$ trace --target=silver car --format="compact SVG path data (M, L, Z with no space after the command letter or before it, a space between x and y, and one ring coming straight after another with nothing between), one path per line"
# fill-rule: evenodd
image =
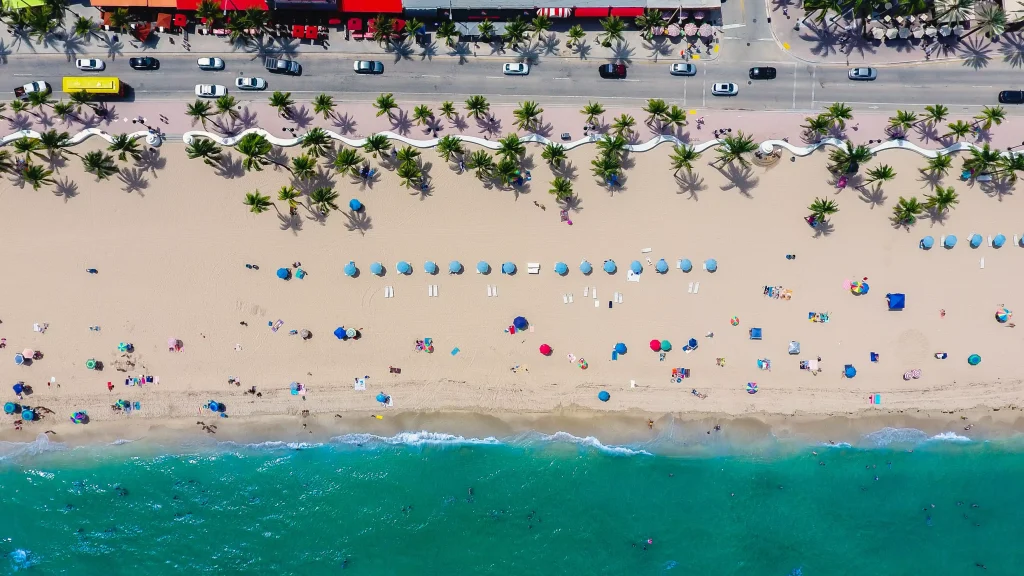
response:
M208 98L218 98L227 94L227 90L225 86L219 85L207 85L199 84L195 86L195 95L199 97Z
M224 61L220 58L216 57L204 57L197 60L198 67L202 70L223 70L225 67Z
M848 76L850 80L864 80L868 81L877 79L877 70L869 67L860 67L856 68L853 68L849 70Z
M235 81L236 87L242 90L263 90L267 88L267 83L263 78L255 77L238 77Z
M528 75L531 67L526 63L505 63L503 66L503 75Z
M712 87L712 95L717 96L733 96L738 94L738 86L733 83L715 83Z
M674 63L670 65L670 74L678 76L695 76L697 71L695 65L690 63Z
M384 66L382 62L378 61L368 61L358 60L354 62L353 67L354 72L361 74L382 74L384 71Z

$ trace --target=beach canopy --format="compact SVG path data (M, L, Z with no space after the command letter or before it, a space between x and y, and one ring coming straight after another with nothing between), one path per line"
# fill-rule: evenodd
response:
M969 239L969 243L972 248L978 248L981 244L983 239L980 234L973 234Z
M610 394L606 391L601 390L598 394L598 399L603 402L607 402L610 398Z
M797 341L791 341L788 346L788 354L795 355L800 354L800 343Z
M83 423L88 419L86 411L77 411L72 414L70 420L76 424Z
M1012 311L1004 307L1001 307L996 310L995 316L998 322L1003 323L1007 322L1012 316Z
M547 344L542 344L539 348L539 352L544 355L547 356L551 354L553 350L551 346Z
M642 273L643 269L642 268L642 264L637 260L633 260L630 265L630 269L634 274L638 274Z
M848 378L852 378L856 376L857 372L853 365L847 364L844 368L844 375Z
M567 265L563 262L556 262L554 269L557 274L562 275L566 275L568 271ZM589 269L589 262L587 265ZM581 270L583 265L581 263Z
M379 262L375 262L371 264L370 269L371 273L378 276L382 275L384 270L382 264Z
M934 237L929 235L923 238L920 243L920 247L923 249L931 249L934 245Z
M24 386L22 382L18 382L12 386L12 388L15 394L20 395L24 392Z
M763 332L761 328L751 328L749 331L749 335L750 339L755 340L761 340L763 336Z
M411 273L411 266L408 262L404 261L400 261L396 266L397 272L404 275Z
M20 353L16 353L14 357L15 364L18 365L23 365L25 360L24 356Z
M660 340L656 339L654 339L650 341L649 345L652 351L656 351L656 352L661 350L661 347Z
M614 351L618 354L624 354L627 352L627 348L625 344L621 342L615 345Z
M451 261L449 265L449 269L450 273L455 274L461 272L463 268L461 262L457 261Z
M357 273L357 268L353 261L351 261L345 265L344 270L345 275L352 277Z
M333 333L336 337L338 339L342 340L346 338L346 331L344 327L338 327Z
M502 274L510 275L515 274L516 270L516 265L511 262L506 262L502 264Z
M18 406L12 402L6 402L4 406L4 412L7 414L14 414L17 410Z
M363 207L362 203L357 199L354 198L349 201L349 207L352 211L356 212L362 209Z
M957 241L957 237L954 235L950 235L945 238L943 245L947 248L952 248L956 245Z
M698 343L697 339L693 338L690 338L687 344L690 349L695 349L698 347Z
M276 274L279 279L283 279L285 280L289 279L291 275L291 271L287 268L282 267L277 270Z
M610 274L614 273L617 269L615 262L612 260L608 260L604 262L603 270Z
M666 340L661 340L659 344L660 350L660 351L665 352L669 351L672 349L672 345L670 341Z
M869 285L865 282L859 281L855 281L851 283L851 292L855 295L860 295L867 294L870 289Z
M518 330L523 330L528 326L528 322L526 318L522 316L517 316L513 321L513 326Z
M886 295L889 310L903 310L905 307L905 294L899 293L891 293Z
M977 354L973 354L969 356L968 361L969 365L974 366L978 365L981 361L981 356Z
M709 272L713 272L717 270L717 261L714 259L709 259L705 261L705 267Z
M438 267L436 263L432 261L426 261L424 265L424 271L427 273L432 275L438 273Z
M681 263L681 268L683 272L690 272L692 269L692 262L688 259L683 259Z
M993 246L997 248L1001 247L1005 244L1006 238L1004 234L999 234L994 237L993 242Z
M583 274L588 275L593 271L593 266L587 261L585 260L580 263L580 270Z
M489 273L490 267L488 263L484 261L479 261L476 266L477 273L485 274Z
M655 266L657 272L663 274L667 272L669 268L668 264L664 259L660 259Z

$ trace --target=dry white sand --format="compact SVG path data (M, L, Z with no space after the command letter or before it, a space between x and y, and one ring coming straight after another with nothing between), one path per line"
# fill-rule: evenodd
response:
M303 207L293 222L274 211L253 216L242 203L244 193L257 188L273 197L290 175L278 169L226 178L198 161L186 160L182 145L164 144L159 170L137 173L142 188L128 193L119 180L97 183L73 156L57 178L77 193L70 199L0 181L0 256L8 267L1 290L0 335L7 339L0 374L6 386L22 380L36 391L24 403L49 407L62 422L73 409L86 409L94 421L190 417L210 398L224 402L233 416L381 410L373 398L379 390L393 395L395 412L564 413L587 409L657 413L704 412L730 415L856 413L867 410L946 410L1006 407L1021 403L1019 351L1022 333L993 319L997 304L1015 309L1024 251L1017 246L968 248L968 233L1021 235L1012 188L995 195L950 178L962 201L943 223L923 218L910 233L892 228L888 215L898 196L922 195L929 190L917 170L925 161L910 152L888 152L876 160L895 166L897 179L883 186L884 203L875 207L852 188L837 194L829 185L825 154L748 171L731 181L701 160L696 191L678 185L668 165L669 147L630 157L625 186L612 192L592 180L588 166L593 150L572 152L578 205L571 226L559 222L558 205L547 192L551 174L534 145L527 148L534 180L520 191L486 188L470 174L457 175L431 151L423 153L434 185L428 197L401 187L390 170L369 190L345 176L332 177L343 206L354 196L366 205L365 217L336 212L319 222ZM802 220L815 196L834 197L841 205L830 233L818 236ZM160 384L129 388L113 365L119 341L134 343L135 374L159 375ZM956 249L921 251L917 241L925 235L958 234ZM843 281L868 276L872 292L857 298L843 289ZM646 345L651 338L670 339L676 347L663 362ZM141 402L142 410L127 417L108 408L118 397ZM274 271L299 260L307 278L279 281ZM30 367L14 366L13 354L29 347L45 354ZM527 316L535 330L510 336L505 330L517 314ZM887 312L885 292L907 293L906 311ZM362 329L359 341L338 342L331 332L340 325ZM646 263L640 283L626 282L626 270L634 258ZM793 290L791 301L767 299L765 284ZM823 358L818 376L798 369L799 359ZM678 384L669 379L672 366L690 368L693 377ZM415 353L414 340L433 337L436 353ZM659 276L644 260L667 259L670 273ZM604 259L615 258L620 271L612 277L599 270ZM400 259L412 262L414 274L400 277L393 268ZM425 259L437 261L443 272L433 278L422 271ZM508 277L497 272L504 260L517 263L520 273ZM808 311L830 312L828 325L808 322ZM345 277L342 266L353 259L362 271L357 279ZM674 267L679 258L692 259L696 270L686 275ZM487 260L496 270L487 276L474 273L477 260ZM467 267L460 277L445 274L451 258ZM700 270L704 259L716 257L720 268L714 275ZM292 380L308 387L306 399L288 394ZM184 353L167 352L168 336L183 340ZM630 351L613 363L610 351L621 340ZM565 359L570 352L589 361L585 372ZM353 377L370 376L366 392L353 391ZM589 278L577 271L583 257L597 268ZM383 279L368 273L377 259L387 267ZM101 373L85 369L89 357L107 364ZM689 355L679 349L692 336L700 348ZM859 370L854 380L840 377L847 362ZM287 332L306 328L315 334L308 342ZM559 259L571 268L564 278L552 272ZM750 327L764 328L763 341L748 340ZM904 382L904 371L921 368L922 378ZM791 339L803 346L799 357L786 354ZM540 275L526 274L526 262L542 263ZM758 370L757 358L772 359L772 372ZM254 384L264 395L258 399L241 393ZM537 353L542 342L555 348L551 358ZM981 353L982 365L969 368L966 358ZM33 332L34 322L50 323L45 335ZM266 324L279 318L286 323L276 334ZM607 308L614 292L623 294L623 303ZM868 406L872 393L882 394L881 406ZM598 402L598 390L610 391L611 402ZM437 284L439 297L427 297L427 284ZM759 383L758 395L745 393L750 381ZM599 306L583 287L597 287ZM687 293L690 282L700 282L699 294ZM931 357L938 350L950 354L944 362ZM497 286L498 297L487 297L487 285ZM394 286L394 298L384 298L384 286Z

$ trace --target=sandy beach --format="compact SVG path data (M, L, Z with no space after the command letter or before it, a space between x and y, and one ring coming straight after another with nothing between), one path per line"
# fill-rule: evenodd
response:
M444 414L454 430L462 418L568 418L612 411L629 418L781 416L769 424L784 428L793 415L815 421L831 415L871 418L912 412L954 422L944 411L1000 409L1000 429L1019 429L1021 371L1014 359L1022 334L993 318L997 305L1018 308L1011 287L1021 280L1019 246L969 248L968 235L1020 234L1012 185L995 192L948 177L961 201L944 219L921 218L911 231L894 228L888 218L897 197L930 193L918 170L926 161L911 152L885 152L868 164L889 163L899 175L876 195L830 186L826 152L791 162L786 154L774 167L712 169L708 152L684 185L672 177L668 146L628 157L624 186L610 191L590 176L591 148L569 153L577 198L570 207L571 226L561 221L540 146L528 146L525 162L533 180L518 191L485 186L471 174L459 175L431 150L421 156L434 186L429 196L404 188L388 168L372 188L324 169L320 177L338 190L342 207L358 197L366 212L341 210L319 219L303 206L290 218L286 205L255 216L241 202L255 188L272 197L291 177L284 169L244 173L236 152L226 152L228 168L216 169L186 158L182 144L168 143L129 178L97 183L72 156L56 177L58 185L36 191L0 182L1 256L9 263L0 328L6 342L0 374L7 385L22 381L34 391L21 402L55 412L17 432L7 423L1 438L29 440L46 428L70 437L94 426L97 434L132 438L154 428L198 430L192 421L214 416L200 408L211 399L225 403L229 418L218 421L221 435L246 422L250 432L277 415L294 419L307 409L326 432L335 413L350 419L383 413L387 425L365 419L367 426L417 426L421 414ZM834 198L841 207L823 233L803 222L814 197ZM953 250L918 248L923 235L959 235ZM280 281L274 271L299 261L307 276ZM906 293L907 309L893 313L886 308L885 293ZM30 366L16 366L12 356L28 347L43 355ZM359 328L359 340L340 341L331 334L339 326ZM866 278L872 290L854 297L843 283ZM664 360L647 346L652 338L674 343ZM87 410L93 424L75 427L67 419L74 410ZM531 329L511 335L506 330L519 314L530 320ZM109 408L118 398L141 403L130 415ZM766 298L765 285L793 291L790 300ZM125 386L126 376L158 376L159 383ZM639 283L626 281L632 260L644 264ZM799 361L820 358L820 374L798 369ZM435 353L416 352L414 342L432 337ZM373 399L380 390L392 396L395 406L385 409ZM668 261L669 273L659 275L646 259ZM357 278L346 277L342 267L353 260L361 270ZM829 323L810 323L808 312L828 312ZM462 275L446 274L450 259L464 263ZM599 270L609 257L619 265L614 276ZM669 378L677 366L691 371L681 383ZM423 273L427 259L441 265L441 275ZM400 259L412 263L412 275L396 274ZM129 359L117 352L120 341L135 345ZM614 362L610 353L619 341L629 349ZM518 265L517 275L499 273L506 260ZM689 274L675 268L683 257L695 263ZM488 276L474 272L481 259L494 268ZM589 277L578 272L584 258L596 267ZM168 352L168 337L181 340L182 352ZM716 273L700 270L707 258L718 260ZM289 383L301 382L307 394L291 395ZM127 373L115 369L118 359L135 362ZM564 278L552 270L558 260L569 264ZM386 268L382 278L369 273L375 260ZM689 354L680 349L692 337L700 344ZM750 340L748 329L763 328L763 340ZM89 358L103 363L102 372L85 368ZM856 378L843 378L846 363L857 368ZM790 341L800 342L800 355L787 354ZM904 381L903 374L920 368L921 378ZM757 359L771 359L771 371L758 369ZM527 274L529 262L541 263L540 274ZM355 378L365 378L366 391L353 390ZM542 343L554 348L549 358L537 352ZM975 352L984 359L977 367L966 362ZM100 149L94 139L74 151ZM310 329L309 341L288 332ZM586 371L566 358L586 358ZM33 323L48 323L45 333L33 332ZM254 385L262 397L243 394ZM277 333L267 325L281 319Z

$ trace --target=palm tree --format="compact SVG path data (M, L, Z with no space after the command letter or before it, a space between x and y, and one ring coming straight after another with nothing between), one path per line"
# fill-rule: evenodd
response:
M225 95L217 98L214 103L218 114L222 115L226 114L232 118L237 119L239 115L236 109L237 101L232 95Z
M51 129L40 134L39 139L40 144L46 149L51 158L56 156L63 158L63 153L65 150L74 155L78 155L69 149L71 145L70 136L67 132L61 132Z
M678 174L679 170L685 168L688 173L692 173L693 169L693 163L701 157L701 153L696 151L695 147L688 145L676 145L670 158L675 174Z
M115 174L119 171L112 156L101 151L91 151L82 156L82 162L85 171L96 176L98 181L106 179Z
M113 137L110 145L108 151L118 153L118 159L121 161L127 161L127 156L131 156L133 160L139 160L141 157L141 150L138 144L134 138L126 134L118 134Z
M74 104L69 102L60 101L53 104L53 109L54 115L60 118L64 123L68 123L68 118L74 114L75 108Z
M302 154L291 158L291 171L295 178L302 180L307 180L313 177L316 173L317 164L315 159L307 154Z
M887 182L893 180L897 174L892 167L886 164L881 164L865 172L868 178L864 182L864 186L876 182Z
M827 107L825 113L833 125L837 125L841 129L845 129L845 123L853 119L852 109L844 103L834 103Z
M948 125L949 132L943 135L942 137L955 136L956 141L960 141L960 139L968 134L972 131L971 125L961 120L958 120L949 124Z
M465 152L460 138L453 135L446 135L439 140L436 147L437 152L446 162L450 162L453 155L462 156Z
M465 107L469 116L478 119L483 115L489 112L490 105L484 96L480 95L475 95L469 97L465 102Z
M481 150L477 150L470 155L466 164L468 168L476 171L476 177L481 180L490 176L494 169L495 164L492 156L487 151Z
M374 30L372 35L375 42L382 46L391 40L394 30L394 19L384 14L379 14L372 20Z
M553 143L548 143L545 147L542 153L542 158L547 161L550 166L557 168L561 166L567 158L565 149L561 144Z
M222 17L223 13L221 7L220 2L216 0L201 0L197 6L195 15L197 20L201 21L205 21L208 29L216 28L216 21Z
M186 147L186 153L189 159L202 158L204 163L211 166L220 162L222 149L217 143L210 139L206 138L193 138L192 142Z
M594 176L600 178L606 183L610 182L621 171L621 163L616 156L601 155L591 161L592 167L592 172Z
M259 214L268 210L273 205L270 200L270 196L261 195L258 189L253 192L245 194L243 204L249 207L250 211L255 214Z
M830 117L825 114L821 114L814 117L806 117L805 120L807 124L800 126L805 129L805 134L814 137L815 141L819 141L821 136L827 135L832 125Z
M267 156L272 151L272 145L262 134L251 132L244 135L237 144L236 148L243 157L243 166L246 171L262 171L262 168L271 162Z
M985 143L981 149L973 147L969 150L969 158L964 159L963 166L965 170L971 171L972 175L978 175L988 173L996 166L1000 159L1000 154L997 150L993 150L988 143Z
M679 127L687 126L686 113L687 112L676 105L672 105L662 116L662 129L672 126Z
M293 216L296 212L298 207L298 199L302 196L293 186L285 185L279 189L277 197L278 201L286 202L289 207L289 211Z
M738 161L742 167L748 167L750 164L745 155L753 152L757 149L757 145L753 141L752 136L747 135L739 130L736 136L729 135L721 139L717 147L718 155L715 162L720 162L720 168L734 161Z
M87 41L96 33L97 28L95 22L90 18L78 16L73 25L73 36L81 38Z
M22 170L21 175L22 179L27 183L32 186L33 190L37 190L43 185L51 185L55 181L51 178L53 171L45 169L43 166L30 163L27 163Z
M958 24L974 18L974 10L975 0L936 0L934 9L937 21Z
M12 145L16 154L23 154L25 161L29 161L31 156L34 156L45 159L45 157L41 152L45 148L38 138L23 137L14 141Z
M1000 125L1005 118L1005 110L1000 106L990 107L985 105L980 113L980 114L974 117L978 121L974 124L980 124L984 130L989 130L993 124Z
M928 122L933 125L941 124L945 120L949 113L949 109L945 106L940 104L935 105L929 105L925 106L926 113L920 121L924 122Z
M923 212L924 208L919 202L916 197L912 197L908 200L900 195L898 202L894 207L892 220L894 225L908 227L908 228L916 222L918 216Z
M938 174L942 177L946 175L951 167L952 163L952 156L945 154L944 154L928 159L927 167L920 170L923 172L930 172L934 174Z
M1000 36L1006 31L1007 23L1007 16L1003 8L994 2L978 2L975 8L975 12L973 20L975 24L965 37L974 33L980 31L987 37Z
M631 116L627 114L623 114L613 121L612 128L616 135L621 135L624 133L632 134L635 123L635 119Z
M387 113L388 119L393 119L392 110L398 108L393 93L388 93L386 94L380 94L373 105L377 110L376 116L378 117Z
M628 142L625 138L619 135L609 135L605 134L597 143L597 147L602 155L619 159L625 153Z
M444 117L450 121L453 117L457 115L457 112L454 105L453 101L445 101L441 103L439 110L439 114Z
M424 27L424 23L416 18L411 18L405 22L404 31L407 36L414 36L418 33L420 29Z
M889 118L888 120L889 128L901 137L905 135L908 130L917 122L917 115L913 112L898 110L895 116Z
M520 167L518 162L514 159L507 157L501 159L495 164L492 175L502 186L508 186L518 178L520 174Z
M444 39L446 46L450 48L457 42L460 34L453 21L445 19L438 26L436 33L438 37Z
M579 46L584 38L586 37L586 33L580 24L575 24L568 29L567 34L569 41L565 42L567 47L575 46Z
M402 184L408 188L411 188L414 184L418 184L421 180L422 176L422 172L416 163L410 161L408 162L402 162L399 166L396 172L397 175L400 179Z
M828 166L828 170L833 173L840 174L846 174L856 172L859 165L864 163L871 159L873 155L867 147L863 145L854 146L851 142L847 141L844 148L838 148L831 151L829 155L830 164Z
M838 0L805 0L803 7L808 18L811 18L816 24L822 24L830 13L839 14L843 11L843 7L839 4Z
M309 198L312 205L315 206L322 215L326 216L330 210L339 210L336 202L339 195L336 191L329 187L318 187L310 194Z
M286 118L290 117L290 111L294 103L289 92L274 91L269 98L269 106L276 108L279 115Z
M934 194L924 196L925 200L923 207L926 209L933 210L937 213L943 213L954 207L959 203L958 195L952 186L946 187L940 186L936 186Z
M93 100L92 95L84 90L69 93L68 97L70 102L75 106L77 111L80 113L83 105L92 108L92 102Z
M420 151L410 146L405 146L397 151L397 161L402 164L409 163L416 164L420 155Z
M5 150L0 150L0 173L13 173L15 170L15 165L13 160L9 151Z
M315 158L320 158L326 156L333 146L333 141L329 134L323 129L319 127L314 127L307 132L302 138L301 143L303 149L308 151Z
M551 188L549 189L549 193L555 196L557 200L562 201L569 199L573 196L573 189L572 182L568 179L559 175L553 179L551 183Z
M650 41L654 38L653 28L664 27L665 23L661 10L652 8L646 8L640 16L636 17L635 24L640 31L642 37Z
M374 158L378 158L378 154L382 155L387 153L390 149L391 145L387 137L382 134L372 134L366 138L366 142L364 144L364 151L371 154Z
M49 94L42 92L33 92L27 94L26 103L32 108L41 109L54 103L54 100L49 97Z
M270 14L268 11L254 7L246 8L240 19L245 27L250 30L255 30L255 36L261 36L270 30Z
M598 117L604 114L605 108L600 103L594 102L589 102L580 112L586 116L585 124L593 125Z
M195 102L187 105L186 115L192 118L193 125L196 120L199 120L204 128L206 127L206 120L212 116L210 103L206 101L197 99Z
M314 113L323 115L324 120L327 120L333 113L336 106L332 97L327 94L322 93L315 97L313 101Z
M359 168L363 163L364 159L355 149L349 148L341 148L335 157L333 165L338 172L343 174L348 172L355 176L358 174Z
M647 104L642 109L649 114L645 122L649 126L655 121L660 121L668 109L667 103L661 99L655 99L648 99Z
M497 151L497 155L503 158L514 158L518 160L525 152L525 146L517 134L512 133L507 135L498 141L499 147Z
M812 216L819 220L824 220L826 216L829 216L838 212L839 210L837 202L831 199L816 198L808 208Z
M528 30L528 25L521 17L517 16L516 18L506 24L504 36L508 48L513 49L517 49L520 44L525 40Z
M618 16L611 16L606 18L601 19L600 23L604 31L603 36L602 45L606 47L610 47L613 40L623 41L623 33L625 26L623 21Z
M516 119L515 124L519 129L528 131L536 128L539 124L539 117L543 114L544 110L534 101L526 101L520 103L519 107L514 110L513 114Z
M132 19L131 16L126 8L117 8L116 10L110 13L109 24L110 27L123 33L127 31Z
M434 116L432 109L426 105L420 105L414 107L412 118L418 125L429 125L430 121L433 120Z
M477 28L480 39L484 41L485 43L490 41L494 34L495 29L493 23L489 20L483 20L478 23Z
M534 17L530 24L530 28L534 33L535 37L539 37L546 31L550 30L552 24L551 19L544 15L539 15Z
M1011 181L1016 182L1018 177L1016 172L1024 172L1024 153L1017 153L1011 152L1004 156L1000 156L996 163L998 167L995 173L1002 174L1009 173Z

